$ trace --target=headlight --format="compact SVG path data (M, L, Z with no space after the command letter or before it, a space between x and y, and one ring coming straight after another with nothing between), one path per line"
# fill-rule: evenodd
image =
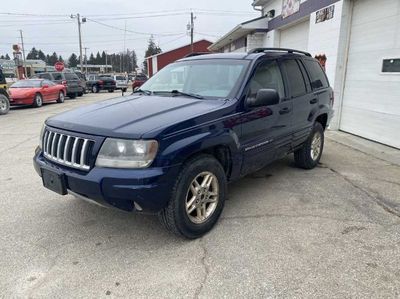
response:
M43 147L43 140L45 129L46 127L44 123L41 129L39 140L39 146L41 150Z
M154 140L129 140L121 139L107 138L101 148L96 161L96 166L100 167L121 168L144 168L149 166L153 161L157 153L158 147L158 142Z

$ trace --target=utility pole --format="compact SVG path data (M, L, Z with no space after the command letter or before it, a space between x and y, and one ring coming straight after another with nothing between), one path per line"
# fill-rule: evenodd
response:
M87 49L89 49L88 47L84 47L85 53L85 66L86 70L85 74L87 75L88 71L87 64ZM83 72L83 66L81 62L81 72Z
M125 20L124 35L124 39L123 52L122 56L123 60L123 65L122 63L123 69L125 69L125 57L124 59L126 48L126 22ZM121 70L121 72L122 74L123 70Z
M191 15L190 31L191 39L191 51L193 54L194 50L194 43L193 45L194 41L194 15L192 10Z
M24 68L23 66L25 78L27 78L26 64L25 59L26 61L25 55L25 51L23 38L23 34L22 30L19 30L20 33L21 43L23 55L23 61L25 65Z
M106 69L106 73L108 71L107 62L107 50L104 51L106 55L105 56L105 61Z
M79 42L80 54L80 58L81 72L83 72L83 67L82 50L82 44L81 27L81 18L79 13L75 14L77 15L72 15L72 13L70 17L73 18L71 19L76 18L78 23ZM83 21L84 23L86 19L84 17Z

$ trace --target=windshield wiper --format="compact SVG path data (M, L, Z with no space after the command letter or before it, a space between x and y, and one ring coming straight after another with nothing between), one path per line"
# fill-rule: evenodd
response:
M170 90L170 93L175 95L179 95L195 98L200 99L204 99L204 97L200 95L191 93L188 93L176 90L172 90L171 92Z
M136 89L138 90L133 91L132 94L137 93L143 93L147 95L152 95L153 93L152 91L148 90Z

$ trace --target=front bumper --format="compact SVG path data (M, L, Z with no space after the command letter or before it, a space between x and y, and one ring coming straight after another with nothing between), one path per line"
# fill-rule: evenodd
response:
M21 98L10 97L9 101L11 106L18 105L32 105L33 103L33 96L31 97L19 97Z
M157 213L166 206L171 195L171 191L175 182L172 178L176 178L180 169L179 165L163 168L133 169L119 169L94 167L88 172L84 172L75 170L55 164L44 158L41 150L37 147L33 161L36 172L41 176L41 169L46 169L64 175L68 192L82 198L94 201L103 206L110 206L127 211L138 211L148 213Z

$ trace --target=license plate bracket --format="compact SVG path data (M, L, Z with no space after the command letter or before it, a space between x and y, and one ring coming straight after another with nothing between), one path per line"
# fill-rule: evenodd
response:
M47 188L52 191L62 195L66 195L67 193L65 175L57 173L56 172L45 169L41 169L42 175L43 186Z

